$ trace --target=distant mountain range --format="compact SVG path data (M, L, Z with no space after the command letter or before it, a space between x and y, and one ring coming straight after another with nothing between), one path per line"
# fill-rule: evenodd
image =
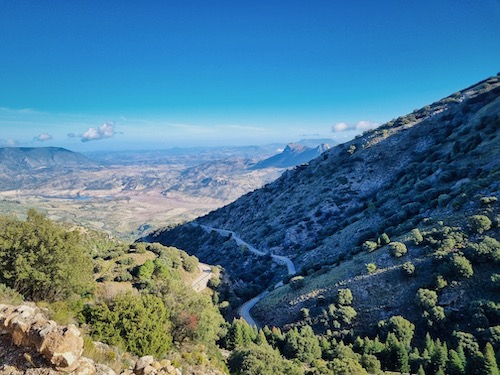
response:
M321 144L317 147L313 148L297 143L291 143L286 146L283 152L261 161L252 166L251 169L278 168L289 168L306 163L318 156L330 148L330 144Z
M278 148L286 146L281 144L263 146L183 148L160 150L93 152L84 155L61 148L48 147L34 148L0 148L0 211L23 214L27 207L34 207L49 213L51 217L106 229L118 236L128 236L140 228L158 227L166 222L172 224L186 221L229 203L242 195L278 178L285 169L278 165L274 166L270 164L267 168L251 169L257 162L275 155ZM299 159L295 163L302 163L305 159Z
M63 148L51 147L35 148L11 147L0 148L0 173L18 173L38 171L50 168L77 168L81 169L98 167L99 165L85 156L79 153L73 152Z

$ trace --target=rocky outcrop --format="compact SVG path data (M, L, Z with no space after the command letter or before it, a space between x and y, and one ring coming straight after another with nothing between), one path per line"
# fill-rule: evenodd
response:
M88 358L82 357L83 349L83 340L80 332L74 325L60 326L55 321L47 319L42 311L35 306L29 305L15 306L0 304L0 375L7 374L11 375L26 374L56 374L61 372L79 375L116 375L115 371L105 365L99 364ZM156 361L151 355L139 358L129 369L123 371L121 375L181 375L183 371L174 367L169 360Z
M0 334L10 336L12 341L15 345L33 349L40 354L59 371L73 371L77 369L80 363L80 358L83 351L83 340L79 331L74 325L64 326L59 326L53 320L48 320L38 308L27 305L22 305L17 307L8 305L0 305Z

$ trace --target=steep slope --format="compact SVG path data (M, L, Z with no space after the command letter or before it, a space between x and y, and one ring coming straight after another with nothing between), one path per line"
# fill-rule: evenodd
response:
M417 290L429 287L439 292L440 307L449 319L467 330L468 312L482 298L500 303L489 280L495 272L499 272L498 265L486 260L494 250L499 239L499 209L497 199L500 187L500 76L488 79L405 116L394 120L347 143L329 150L308 164L286 172L278 180L242 197L233 203L198 219L198 223L211 227L231 230L260 250L290 256L305 278L300 282L276 289L257 305L255 313L261 322L280 326L305 320L317 327L339 330L328 316L328 303L334 302L337 291L347 285L352 291L359 320L356 329L369 330L381 320L400 313L414 322L422 322L422 310L414 307ZM190 226L158 232L152 237L168 245L183 236L189 237ZM463 276L468 281L461 281L453 273L460 262L466 263L474 261L475 277ZM472 229L471 219L475 214L486 218L491 223L484 235ZM408 261L417 269L415 278L403 278L410 266L402 266ZM424 238L417 247L411 231L420 228ZM480 258L472 249L465 253L469 259L463 260L464 249L489 248ZM390 240L403 243L408 251L406 255L398 253L398 245L387 244ZM204 255L210 257L210 244L209 239L199 247ZM436 275L441 275L450 282L447 289ZM497 324L498 318L490 314L490 328ZM494 239L491 246L482 245L486 237ZM341 328L351 329L353 325L345 324ZM443 330L443 334L451 335L451 331Z
M394 231L408 216L417 221L437 210L438 196L448 194L456 200L475 180L478 175L497 171L500 164L498 129L498 116L500 104L500 77L494 77L406 116L396 119L345 144L335 147L309 163L287 172L279 179L198 220L199 223L214 227L234 230L259 249L291 256L301 265L336 261L339 256L382 231Z
M283 152L261 161L255 164L251 169L278 168L287 168L300 165L308 162L321 154L331 147L327 144L322 144L314 148L312 148L298 144L291 143L287 145Z

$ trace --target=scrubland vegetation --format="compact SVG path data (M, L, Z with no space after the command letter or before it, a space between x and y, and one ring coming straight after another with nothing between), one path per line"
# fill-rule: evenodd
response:
M198 259L178 249L157 244L136 243L126 244L101 233L63 225L53 222L34 210L30 210L25 220L9 217L0 217L0 301L16 304L26 301L34 301L41 307L47 308L50 316L61 324L76 323L89 335L85 347L88 354L111 363L119 370L122 366L117 359L117 353L128 353L139 356L152 354L158 358L170 357L176 365L195 368L209 365L216 369L225 370L225 365L215 343L224 333L224 322L209 293L195 293L189 283L197 269ZM117 352L111 350L105 355L97 352L91 340L100 341L116 348Z

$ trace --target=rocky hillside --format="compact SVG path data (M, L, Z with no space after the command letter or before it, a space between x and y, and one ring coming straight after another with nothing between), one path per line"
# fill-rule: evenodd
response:
M486 195L496 192L498 180L487 186L477 186L479 179L495 175L500 165L499 126L500 98L500 77L496 76L454 94L431 105L394 120L349 142L333 148L308 164L284 173L282 177L260 189L244 196L235 202L197 220L201 224L235 231L243 238L260 249L293 257L299 265L308 266L325 262L333 263L349 250L382 232L400 233L404 227L413 226L427 216L457 212L452 207L461 206L482 189Z
M211 227L231 230L260 250L290 257L302 274L294 282L275 290L257 304L254 314L263 323L281 326L306 322L321 330L366 332L377 326L377 322L399 314L418 324L420 333L425 332L426 326L443 327L444 321L450 324L439 333L449 340L455 328L486 337L484 332L500 323L496 306L500 302L495 291L495 272L499 272L495 253L500 261L498 196L500 188L500 77L496 75L403 117L398 118L329 150L311 162L284 173L281 178L200 219L198 223ZM347 286L352 292L358 319L354 324L352 317L340 317L335 302L338 290ZM168 244L193 231L188 226L156 233L153 238ZM481 326L467 325L480 308L487 321ZM428 305L417 294L420 289L429 290L436 300ZM203 254L209 253L209 240L200 246ZM239 249L235 249L234 259L241 257ZM225 267L229 275L233 268ZM415 308L416 297L420 306Z

